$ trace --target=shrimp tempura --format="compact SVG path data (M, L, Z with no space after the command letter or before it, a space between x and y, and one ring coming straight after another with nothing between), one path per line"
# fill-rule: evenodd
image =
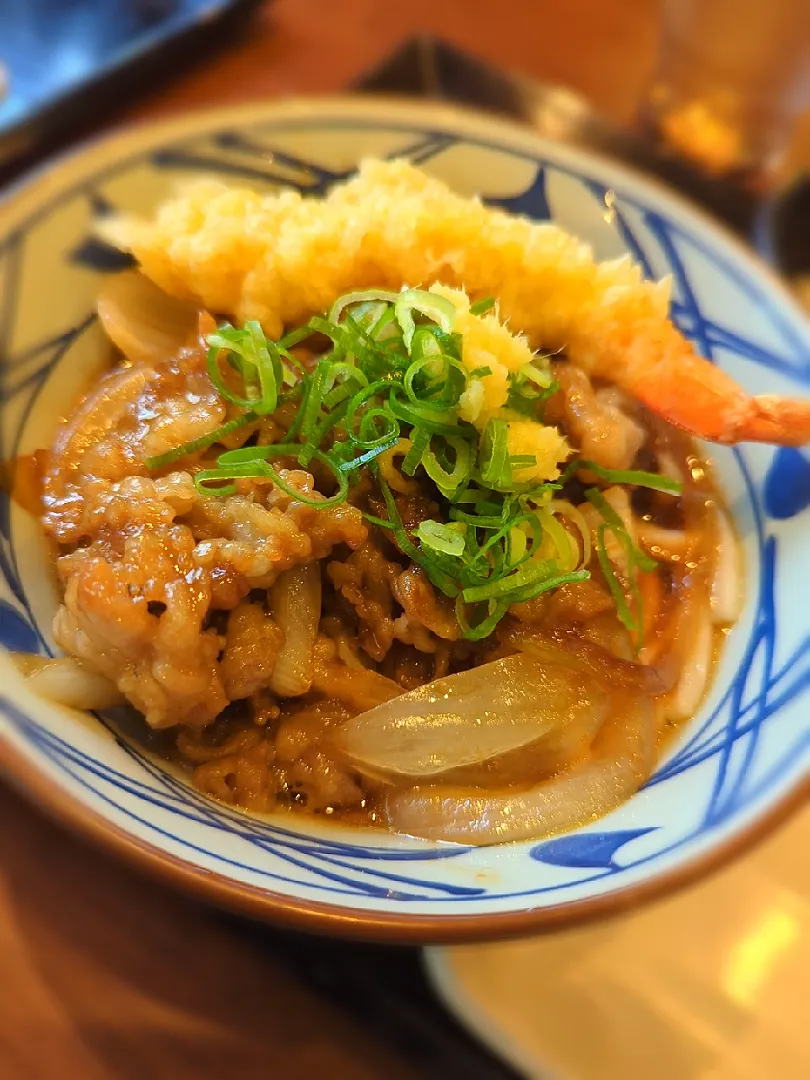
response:
M727 376L698 355L668 319L669 281L647 282L629 257L598 265L589 247L553 224L535 222L484 206L478 199L463 198L407 162L367 160L353 179L334 187L324 199L306 198L289 191L265 195L203 179L160 207L153 222L121 218L104 224L104 235L136 256L147 276L171 295L195 300L208 309L241 320L258 319L269 337L326 310L339 295L358 288L444 285L465 289L473 300L493 295L512 333L525 333L534 349L565 350L566 357L594 377L614 383L672 423L706 439L724 442L752 440L798 445L810 440L810 403L771 397L752 398Z

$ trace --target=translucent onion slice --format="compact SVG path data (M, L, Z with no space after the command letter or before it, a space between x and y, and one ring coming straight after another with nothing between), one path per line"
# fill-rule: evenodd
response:
M609 689L626 689L657 695L670 689L675 680L669 672L618 658L595 642L573 633L554 634L531 625L512 621L504 630L504 639L506 643L527 653L542 661L563 663L593 677Z
M394 699L344 723L334 736L338 750L359 771L375 777L425 779L451 770L478 764L530 745L546 737L558 736L560 732L593 731L594 724L601 724L607 714L608 694L591 678L558 662L543 665L530 656L518 654L440 679ZM566 746L576 741L569 736Z
M314 652L321 610L321 586L320 565L317 561L281 573L269 592L270 612L284 633L284 642L276 660L270 681L270 689L282 697L300 696L311 688L314 676Z
M357 710L370 710L396 697L400 696L402 692L399 684L377 672L363 667L347 667L342 664L328 663L316 663L313 685L314 689L327 696L347 703Z
M385 806L389 826L396 832L430 840L482 845L549 837L599 818L624 801L638 789L651 772L655 756L656 731L653 705L647 698L628 698L625 707L615 710L595 741L592 753L585 763L524 791L506 790L491 792L481 789L436 785L390 791Z
M108 336L127 358L137 364L154 364L175 354L183 347L194 342L198 329L199 310L195 305L169 296L138 271L130 270L111 277L105 281L98 296L97 309L102 324Z
M113 682L96 672L83 661L68 657L49 659L34 655L19 653L12 656L18 668L25 677L28 687L42 697L52 702L79 710L100 710L123 704L125 699Z

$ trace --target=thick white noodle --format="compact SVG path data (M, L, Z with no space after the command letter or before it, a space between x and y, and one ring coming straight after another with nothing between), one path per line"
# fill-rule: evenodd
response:
M710 606L714 625L732 625L739 616L743 599L742 580L743 574L742 555L738 541L728 517L724 511L717 507L714 511L716 526L716 559L710 594Z

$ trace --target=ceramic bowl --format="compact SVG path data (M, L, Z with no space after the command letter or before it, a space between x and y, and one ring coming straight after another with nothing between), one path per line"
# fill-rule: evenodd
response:
M754 839L806 794L810 740L810 558L807 542L810 462L800 451L746 446L710 450L743 541L747 585L744 612L729 638L708 698L637 795L607 817L560 838L479 850L315 823L301 816L256 819L207 800L139 748L120 739L102 719L52 707L27 692L6 656L0 656L0 763L8 778L65 823L90 834L121 855L206 899L307 929L408 941L475 939L534 930L608 912L693 878ZM3 460L48 444L56 421L107 354L93 308L100 280L120 266L121 256L94 239L93 219L112 210L147 211L187 175L203 172L264 189L284 185L317 194L349 174L364 155L405 156L465 194L479 193L490 203L542 220L551 219L586 240L603 260L630 252L650 276L673 275L673 319L699 349L755 392L810 394L810 342L804 319L768 272L716 226L663 189L607 161L542 141L528 131L472 114L430 106L357 99L266 104L202 114L126 132L50 166L0 206L0 363ZM7 650L53 651L50 623L57 599L37 522L3 496L0 513L0 641Z

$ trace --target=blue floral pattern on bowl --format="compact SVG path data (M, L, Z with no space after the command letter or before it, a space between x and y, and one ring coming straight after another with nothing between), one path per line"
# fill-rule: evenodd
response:
M810 576L799 516L810 506L810 463L801 452L754 446L712 452L742 537L748 582L746 610L731 636L709 697L640 794L603 820L565 836L534 844L477 850L314 824L299 817L252 818L207 800L99 718L86 720L35 701L10 671L0 687L0 743L6 744L70 797L130 837L207 873L282 896L300 905L325 904L367 916L404 912L450 920L458 914L489 915L547 909L605 897L685 866L737 835L806 779L809 754ZM670 196L605 162L559 148L490 121L404 106L336 102L245 109L124 136L116 146L95 148L63 166L58 183L18 195L0 215L0 393L2 397L2 457L7 460L47 444L56 419L102 356L103 340L92 311L99 278L123 266L122 256L93 237L92 220L115 209L146 210L178 179L200 171L261 188L284 184L317 194L350 173L362 155L407 156L468 194L479 190L488 202L539 219L552 219L589 241L603 259L630 253L650 276L673 276L673 319L699 350L758 392L810 393L810 345L800 317L761 271L717 231ZM2 494L0 498L0 642L7 650L52 651L49 623L56 601L37 525Z

